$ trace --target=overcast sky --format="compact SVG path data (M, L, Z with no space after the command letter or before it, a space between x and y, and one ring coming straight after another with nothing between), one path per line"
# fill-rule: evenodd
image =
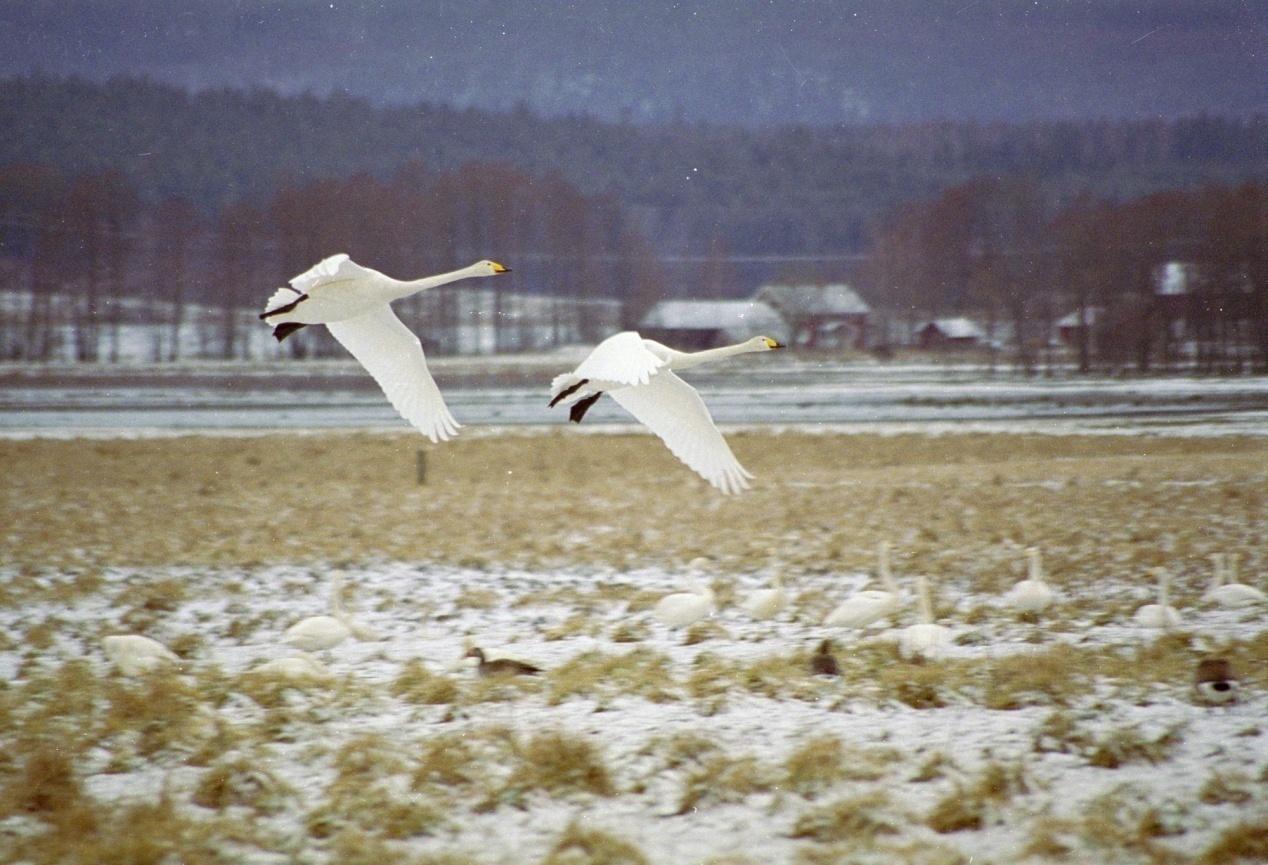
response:
M0 75L41 72L99 77L134 73L195 88L221 85L265 86L286 92L345 92L388 103L438 102L506 109L521 102L547 113L579 112L636 120L672 118L748 123L1173 116L1203 111L1237 114L1268 111L1268 0L1173 0L1169 2L999 2L995 0L794 0L687 2L656 0L509 2L502 0L383 0L372 2L275 0L0 0Z

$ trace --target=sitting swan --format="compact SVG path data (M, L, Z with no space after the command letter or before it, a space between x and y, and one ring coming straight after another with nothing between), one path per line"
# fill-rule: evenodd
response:
M921 617L921 622L904 628L899 634L898 647L900 656L906 659L933 659L941 655L946 645L950 642L951 632L948 628L934 623L934 618L927 577L921 575L917 583Z
M711 614L714 610L715 598L713 591L707 584L700 582L693 590L673 593L661 598L654 608L653 614L662 623L672 627L682 627L693 623Z
M1153 628L1168 628L1177 626L1180 622L1180 615L1169 603L1169 590L1170 576L1166 569L1160 567L1153 570L1157 579L1158 595L1157 603L1145 605L1139 608L1134 615L1133 620L1138 626Z
M1029 547L1026 551L1029 561L1029 577L1015 584L1003 598L1004 604L1020 612L1039 612L1045 609L1052 603L1054 596L1053 590L1043 579L1040 551L1034 547Z
M397 280L353 262L346 253L329 257L296 277L273 294L259 318L274 327L274 335L279 341L308 324L325 324L328 330L370 373L399 414L433 442L446 440L460 428L446 407L439 390L429 372L419 340L393 313L390 303L423 290L468 278L489 276L510 272L504 265L486 259L459 270L412 281Z
M283 636L283 643L304 651L320 651L334 647L351 636L359 640L375 640L379 638L372 630L352 620L345 607L341 596L343 584L340 576L336 575L332 578L330 605L331 614L305 618L288 628Z
M1235 554L1226 557L1218 553L1212 555L1214 570L1211 586L1202 598L1228 608L1241 608L1265 602L1268 598L1265 593L1251 586L1237 582L1237 558Z
M155 640L141 635L130 634L106 636L102 641L103 650L107 657L123 674L131 676L140 675L169 664L179 664L181 659L165 646Z
M781 575L776 575L771 588L756 590L744 600L743 609L751 616L758 619L767 619L774 618L788 606L788 596L783 584Z
M685 353L641 337L637 332L625 331L602 340L573 372L555 376L551 386L551 408L562 402L570 405L570 419L579 424L587 411L605 392L664 442L676 457L724 494L732 494L748 488L751 476L738 462L713 421L699 393L674 373L680 370L736 355L782 348L781 344L769 337L759 336L738 344L702 351Z
M249 673L271 676L298 682L305 681L325 682L335 678L330 670L314 658L306 656L301 656L277 658L263 663L251 669Z
M895 613L901 608L903 600L890 572L890 544L883 540L878 546L878 574L884 590L871 589L857 592L837 606L826 618L824 624L849 628L864 628Z

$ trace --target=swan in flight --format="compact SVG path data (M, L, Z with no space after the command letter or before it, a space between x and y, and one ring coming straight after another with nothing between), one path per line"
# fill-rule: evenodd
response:
M1214 566L1214 571L1211 586L1202 598L1228 608L1237 608L1251 606L1258 603L1264 603L1268 598L1265 593L1253 587L1237 581L1237 557L1235 553L1228 556L1216 553L1211 556Z
M1045 609L1052 603L1054 596L1053 591L1043 578L1040 551L1034 547L1030 547L1025 550L1029 560L1029 578L1016 583L1003 598L1004 604L1020 612L1039 612Z
M130 634L106 636L102 640L103 650L109 660L125 675L136 676L169 664L180 664L180 658L165 646L157 641L141 635Z
M279 342L308 324L325 324L330 332L370 373L399 414L433 442L448 440L460 427L452 417L428 369L419 339L394 315L390 303L423 290L468 278L490 276L510 272L503 264L485 259L459 270L411 281L400 281L353 262L346 253L328 257L275 291L259 318L274 327L273 334Z
M283 643L303 651L320 651L334 647L351 636L359 640L375 641L379 637L370 629L352 620L342 600L342 580L337 574L332 580L330 607L331 614L305 618L288 628L282 637Z
M550 408L562 402L570 405L570 420L579 424L587 411L604 393L608 393L616 402L659 437L676 457L726 495L748 488L751 476L739 463L718 430L697 391L676 375L677 371L740 354L783 348L777 340L761 335L734 345L695 352L682 352L641 337L638 333L626 330L601 341L574 371L556 376L552 382Z
M864 628L897 612L903 604L903 599L894 581L890 568L890 544L883 540L878 546L878 574L884 589L868 589L857 592L838 605L825 619L824 625L852 628Z
M935 623L927 578L923 575L918 578L918 589L921 618L921 622L904 628L899 634L898 647L900 656L906 660L923 659L933 659L941 655L951 638L951 630Z
M1174 607L1169 605L1169 594L1170 576L1165 568L1155 568L1154 572L1157 579L1158 598L1157 603L1145 605L1139 608L1134 615L1133 620L1138 626L1153 628L1169 628L1177 626L1180 622L1180 616Z

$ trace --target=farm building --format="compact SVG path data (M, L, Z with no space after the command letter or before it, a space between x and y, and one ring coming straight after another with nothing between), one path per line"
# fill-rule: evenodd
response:
M820 284L770 284L762 286L754 296L754 300L768 304L786 320L791 331L790 340L794 345L808 347L865 347L868 337L868 319L871 307L846 283Z
M759 335L769 336L785 343L790 339L790 328L785 319L768 304L753 300L666 300L654 305L640 322L640 331L644 337L660 341L680 350L698 350L741 341Z
M986 342L986 332L977 322L965 317L934 319L917 327L915 331L916 343L923 349L932 349L967 348L979 346Z

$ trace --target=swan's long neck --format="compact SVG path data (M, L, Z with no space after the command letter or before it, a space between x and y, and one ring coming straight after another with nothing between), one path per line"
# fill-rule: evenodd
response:
M1225 575L1223 554L1211 554L1213 565L1213 574L1210 586L1209 591L1213 591L1219 588L1224 583Z
M1239 582L1239 556L1235 553L1225 556L1225 564L1222 569L1223 573L1224 582L1231 584Z
M680 352L673 355L670 360L668 365L670 369L677 370L689 368L733 356L760 350L746 342L733 345L695 352L684 353Z
M918 589L921 615L923 623L928 624L932 624L934 620L933 611L927 579L921 575L918 582Z
M342 595L343 582L341 577L336 576L332 578L331 586L330 609L331 615L338 620L348 626L350 620L350 616L343 602Z
M1029 558L1029 579L1036 582L1042 582L1042 570L1039 550L1031 548L1028 552Z
M880 579L882 584L886 590L897 595L897 588L893 580L890 564L890 548L888 542L883 541L879 544L878 551L878 557L879 561L878 566Z
M437 287L464 279L476 276L483 272L473 265L458 270L413 280L393 280L393 294L395 298L402 298L423 290Z
M1159 605L1165 609L1169 604L1169 574L1165 571L1161 571L1158 577L1158 591Z

